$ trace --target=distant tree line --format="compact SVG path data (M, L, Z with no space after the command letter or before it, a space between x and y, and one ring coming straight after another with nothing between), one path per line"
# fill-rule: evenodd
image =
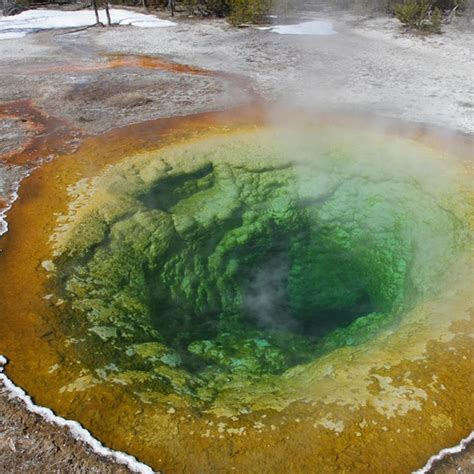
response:
M455 18L462 17L467 24L471 25L474 14L474 0L334 0L334 4L340 7L347 8L355 8L360 11L365 12L383 13L397 16L402 24L409 28L427 32L440 32L443 24L452 22Z
M409 28L431 32L439 32L443 23L448 23L457 17L463 16L470 25L474 14L474 0L329 0L325 2L336 7L347 9L354 9L366 13L380 13L394 15L405 25ZM277 14L280 19L290 14L299 2L311 3L307 0L113 0L113 5L140 6L149 9L168 9L172 16L177 12L185 12L192 15L226 17L234 24L239 25L249 23L261 23L269 20L269 14ZM52 3L73 3L78 0L2 0L4 14L14 14L26 7ZM89 6L108 7L108 0L89 0ZM324 0L314 0L314 6L325 4Z
M268 15L273 13L281 15L284 15L293 10L295 0L183 0L179 1L173 0L138 0L138 2L146 2L148 8L168 8L173 16L175 10L185 11L190 14L201 16L213 16L229 18L231 22L235 24L250 23L260 23L268 19ZM115 3L129 4L131 0L117 0Z
M474 10L474 0L406 0L402 3L394 6L394 12L396 16L406 27L422 31L434 33L440 33L442 28L443 23L449 23L457 16L462 16L469 25L472 21Z
M450 21L456 16L464 16L471 22L474 12L474 0L325 0L314 0L314 6L326 3L348 9L356 9L364 13L373 12L395 15L406 26L422 30L439 30L441 23ZM141 4L150 8L169 8L172 14L178 8L194 15L228 17L233 24L252 23L259 23L267 20L270 13L283 17L291 13L300 1L307 4L312 2L305 0L167 0L115 0L114 3L121 4Z
M294 0L174 0L113 0L113 5L140 6L149 9L168 9L173 16L176 11L184 11L190 14L202 16L208 16L227 17L234 23L238 24L245 23L258 23L264 21L270 13L275 12L282 14L291 10ZM47 4L59 4L78 3L77 0L1 0L4 15L19 13L22 10L33 6L35 7ZM97 4L99 8L103 7L107 8L107 0L89 0L87 6L95 7Z

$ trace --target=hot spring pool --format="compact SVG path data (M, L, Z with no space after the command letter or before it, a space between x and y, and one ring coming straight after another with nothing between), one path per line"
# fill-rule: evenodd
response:
M271 471L282 465L289 471L348 472L380 472L381 468L402 472L420 466L420 459L464 433L472 421L472 413L453 411L462 397L473 397L459 376L469 373L468 339L472 283L472 208L470 176L464 163L415 141L387 134L338 127L303 125L292 127L261 127L179 141L156 150L134 154L92 173L71 177L65 164L57 173L65 178L59 210L49 200L44 212L51 217L34 256L35 285L29 308L21 313L24 327L38 315L54 336L39 335L41 350L24 351L18 341L11 342L11 351L28 370L40 374L29 390L64 415L78 419L108 445L130 452L164 472ZM2 291L14 312L14 276ZM24 371L11 355L13 376Z

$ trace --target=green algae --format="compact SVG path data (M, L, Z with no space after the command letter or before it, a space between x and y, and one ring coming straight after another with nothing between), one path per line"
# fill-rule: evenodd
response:
M131 159L107 172L97 184L98 205L92 194L87 212L74 222L58 261L60 294L67 302L67 332L74 336L81 359L107 376L107 370L147 374L139 388L189 396L193 400L209 401L228 385L277 377L294 365L306 363L340 347L365 343L386 327L394 327L406 308L435 290L439 274L464 242L462 206L457 200L450 169L407 142L380 138L369 134L362 137L332 130L317 136L308 132L289 133L262 131L186 144Z

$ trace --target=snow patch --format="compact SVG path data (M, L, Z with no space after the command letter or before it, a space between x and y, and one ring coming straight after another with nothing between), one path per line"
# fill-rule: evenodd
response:
M153 474L154 472L150 467L140 462L134 457L122 452L109 449L96 439L76 421L67 420L54 414L52 410L34 404L31 398L19 387L14 384L3 372L3 366L7 364L7 359L0 355L0 381L4 386L10 398L18 399L24 402L28 411L39 415L48 422L63 427L67 427L74 438L86 444L98 455L112 459L117 463L125 465L133 472L144 474Z
M29 33L45 29L69 28L89 26L96 24L95 12L91 10L69 11L39 9L35 10L29 10L13 16L4 17L0 17L0 40L4 39L19 38ZM168 20L160 19L154 16L118 9L111 9L110 12L112 23L122 25L130 25L143 28L155 28L170 27L177 24ZM105 10L99 10L99 20L105 24L107 22Z
M0 40L11 39L21 38L25 36L26 36L27 33L23 31L8 31L6 32L0 32Z
M338 33L334 29L333 23L326 21L314 20L316 21L303 22L298 24L290 25L277 25L269 27L262 27L258 29L271 31L271 32L283 35L311 35L320 36L333 35Z

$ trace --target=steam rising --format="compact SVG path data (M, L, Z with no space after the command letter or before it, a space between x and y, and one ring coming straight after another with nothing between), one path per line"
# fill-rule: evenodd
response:
M250 283L244 297L244 306L249 315L257 321L258 326L267 329L273 330L296 331L299 325L295 319L291 316L290 309L288 305L288 296L287 292L288 282L288 276L290 268L290 263L288 255L274 256L263 266L259 268Z

